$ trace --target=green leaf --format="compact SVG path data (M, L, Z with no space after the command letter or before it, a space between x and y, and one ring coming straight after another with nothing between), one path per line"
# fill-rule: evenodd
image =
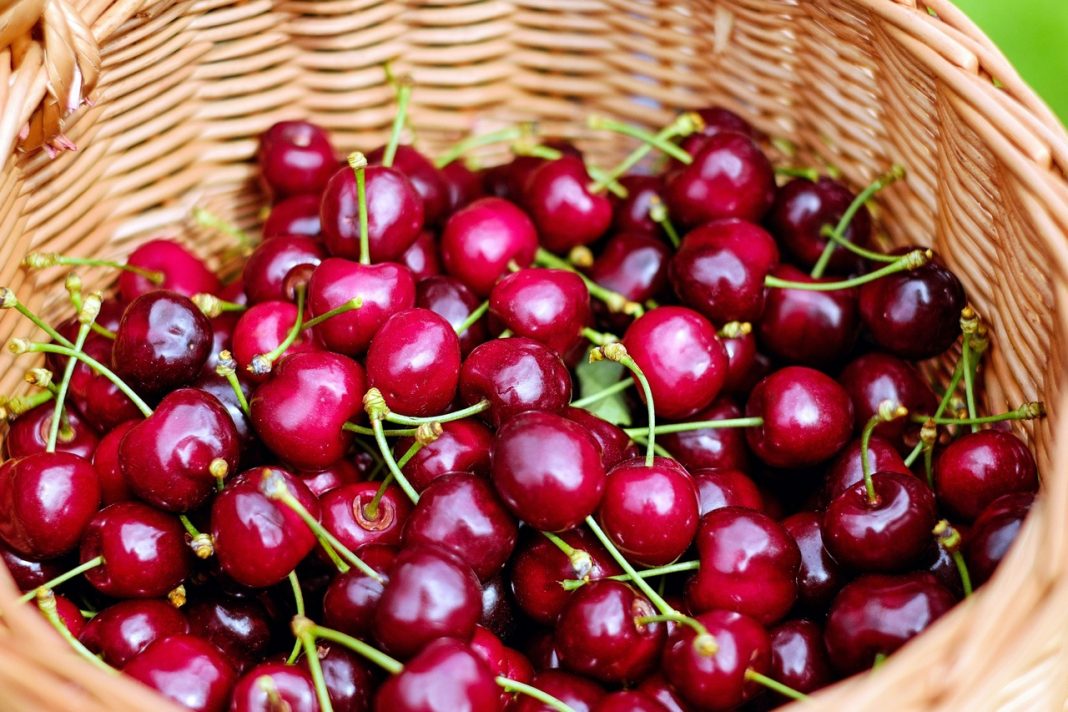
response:
M599 392L615 384L626 376L625 367L618 363L607 361L592 363L584 360L576 369L579 386L579 397L583 398ZM620 426L628 426L632 424L631 414L628 409L624 392L619 392L606 397L590 405L586 409L604 420Z

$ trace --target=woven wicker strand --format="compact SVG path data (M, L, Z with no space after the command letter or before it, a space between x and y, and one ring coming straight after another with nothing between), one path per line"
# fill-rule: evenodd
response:
M984 370L986 407L996 411L1033 398L1046 400L1052 417L1026 426L1044 476L1043 492L1012 553L990 583L879 669L819 693L816 707L857 710L1063 710L1068 696L1068 531L1068 432L1065 354L1068 338L1068 135L997 50L949 0L408 0L11 0L0 5L0 234L4 236L0 281L52 319L63 311L62 270L25 275L17 263L30 248L119 259L148 236L169 235L191 240L205 256L217 257L228 247L223 237L190 224L189 211L199 204L254 230L263 201L257 191L252 160L258 133L278 119L306 116L330 128L340 148L370 148L382 142L393 116L393 96L380 65L388 61L417 82L411 115L418 146L431 153L469 133L536 118L545 132L575 138L595 162L615 161L632 146L619 136L590 134L584 116L598 112L649 126L665 124L677 110L719 102L744 114L770 137L788 138L796 147L795 163L835 165L857 186L896 162L907 166L910 177L880 194L878 215L891 243L931 244L962 278L976 307L994 328L994 343ZM31 608L20 604L8 574L0 569L0 708L17 712L166 710L174 708L130 680L103 674L78 659ZM4 354L0 393L18 392L25 367ZM8 313L0 321L3 338L33 334L31 326ZM109 275L87 269L86 283L102 285ZM501 150L487 149L482 161L502 160Z

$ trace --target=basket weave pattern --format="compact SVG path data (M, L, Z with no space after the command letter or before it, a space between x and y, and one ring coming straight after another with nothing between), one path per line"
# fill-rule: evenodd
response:
M0 3L0 230L4 243L0 282L48 317L60 313L64 296L59 269L27 277L17 263L30 248L119 259L147 236L166 234L194 240L204 255L222 252L225 238L193 227L188 215L197 204L253 228L263 201L254 181L256 135L280 118L311 117L332 131L338 147L366 149L380 144L394 115L393 95L380 65L386 61L415 80L412 116L417 145L431 153L473 131L483 132L517 120L538 119L544 133L574 138L594 161L605 165L631 147L625 138L590 134L583 119L594 111L654 127L668 122L677 110L716 102L738 111L771 137L786 137L797 146L796 164L835 164L853 185L864 184L895 162L907 166L909 178L880 194L878 216L892 244L931 244L956 271L995 336L985 372L987 407L994 412L1036 397L1047 401L1052 417L1029 426L1045 489L1013 551L991 584L877 671L820 694L817 702L838 709L952 710L1060 710L1068 697L1068 426L1064 359L1068 335L1068 138L1054 117L964 15L945 0L410 0L9 0ZM18 711L171 709L135 683L107 677L77 659L31 609L15 605L16 591L0 567L0 708ZM18 392L24 367L1 355L0 393ZM33 329L10 313L0 319L1 336L29 335ZM52 158L37 147L62 148L67 139L79 148ZM103 284L104 272L84 271L87 285Z

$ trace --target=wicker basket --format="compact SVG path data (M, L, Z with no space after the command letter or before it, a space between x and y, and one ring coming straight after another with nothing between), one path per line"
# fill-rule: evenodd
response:
M393 98L380 65L388 59L415 79L414 124L419 146L430 152L473 131L536 116L548 132L575 137L595 161L613 160L630 146L616 137L587 134L582 117L597 111L648 125L664 124L678 108L720 102L750 118L767 134L795 142L798 163L831 162L854 184L863 184L895 161L908 166L909 179L880 195L882 225L893 242L930 242L959 274L996 335L986 370L986 405L996 410L1036 397L1048 402L1053 416L1029 429L1045 479L1044 491L1012 553L991 583L877 671L836 686L815 698L821 707L856 710L1061 710L1068 698L1068 530L1068 427L1064 353L1068 338L1068 139L1058 122L975 27L945 0L413 0L3 0L0 4L0 232L4 237L0 281L47 315L58 314L62 272L26 276L16 265L29 248L117 258L149 234L181 234L210 254L223 240L189 225L189 210L197 203L252 227L261 206L250 160L258 133L276 120L304 115L324 124L344 149L380 144L393 115ZM22 711L173 709L136 683L106 676L76 658L32 610L15 604L16 590L0 566L0 709ZM4 355L0 394L18 391L22 369ZM0 323L3 338L31 332L10 313ZM79 150L47 155L70 142Z

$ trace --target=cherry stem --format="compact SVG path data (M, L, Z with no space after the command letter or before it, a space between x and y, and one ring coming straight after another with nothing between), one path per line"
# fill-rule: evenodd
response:
M635 617L635 622L641 625L659 622L673 622L688 626L696 632L698 636L708 636L709 634L705 626L695 619L677 612L667 614Z
M461 420L485 411L489 409L490 402L484 399L468 407L444 415L423 417L406 416L390 411L383 416L385 420L395 424L412 426L416 427L426 423L443 423Z
M342 429L360 435L374 437L374 430L370 428L354 423L347 422L342 425ZM410 437L416 434L418 428L409 428L407 429L387 429L382 432L388 437ZM369 454L378 455L377 449L368 449Z
M962 347L960 359L962 364L965 395L968 415L968 419L971 423L972 432L978 431L979 424L974 422L977 418L974 381L978 364L978 358L974 359L971 346L972 334L965 333L962 340Z
M399 674L403 669L402 663L394 658L366 643L356 638L335 630L312 624L309 629L310 634L315 638L331 641L343 646L369 660L393 675Z
M652 467L655 455L656 418L654 401L651 387L642 369L627 352L626 348L620 343L614 343L592 349L589 356L590 363L602 360L610 360L621 364L632 372L635 379L640 383L645 396L648 415L648 423L645 429L647 444L645 463L647 467Z
M413 89L412 81L409 76L404 75L395 78L396 96L397 107L391 131L390 137L383 154L382 165L386 167L392 167L400 141L401 135L407 121L408 109Z
M656 454L660 456L675 460L678 460L659 443L654 443L652 446ZM629 437L637 444L644 446L648 446L649 444L648 440L643 435L633 435Z
M512 144L512 150L515 155L520 156L530 156L550 161L554 160L558 160L563 157L563 153L556 149L531 142L528 138L521 138L520 140Z
M613 558L631 578L630 579L653 604L662 615L682 615L669 604L644 580L601 528L592 515L585 517L586 524Z
M641 570L637 572L640 578L646 579L678 573L697 570L700 562L695 560L675 563L663 566ZM583 586L588 582L584 579L568 579L560 582L561 587L569 591L575 590ZM629 574L623 574L607 577L608 580L621 581L625 582L633 580Z
M219 353L216 369L216 373L225 378L228 382L242 411L247 418L251 418L250 407L242 388L236 373L237 364L229 350L224 350Z
M622 313L637 317L645 313L642 306L636 302L627 299L624 295L601 286L576 269L572 264L540 247L535 254L535 263L541 266L570 271L578 275L586 286L591 296L605 303L611 312Z
M214 553L214 544L211 535L199 531L186 515L182 514L177 516L190 538L189 545L196 556L201 560L205 560L211 557Z
M328 311L305 322L303 326L304 330L311 329L336 316L362 308L363 304L362 297L355 297Z
M742 417L738 418L697 421L682 423L673 423L656 426L655 430L656 434L668 434L693 431L698 430L755 427L763 425L764 421L762 417ZM629 436L642 435L648 430L644 428L629 428L623 431Z
M887 654L882 652L878 652L875 656L872 667L872 670L876 670L884 664L887 658Z
M56 393L53 415L51 419L49 432L46 447L46 452L53 453L57 445L65 400L69 386L77 361L74 357L68 357L64 372ZM99 295L91 295L79 312L78 317L80 324L74 346L75 352L81 352L90 331L91 326L99 313L101 301Z
M55 395L52 389L51 388L24 396L16 396L5 400L2 409L5 413L6 417L16 417L51 400Z
M870 440L874 430L879 424L888 422L908 415L907 409L901 404L894 405L893 401L885 400L879 404L877 413L866 424L861 435L861 449L860 453L863 477L869 503L874 506L878 501L872 477L872 464L870 458Z
M286 336L280 344L268 353L255 355L246 368L251 373L259 375L266 375L271 372L274 362L283 355L296 340L306 326L303 321L306 296L306 287L303 283L295 286L296 296L296 307L297 311L295 320Z
M288 578L293 592L297 616L305 616L305 605L301 586L295 570L289 573ZM287 665L293 665L297 658L302 647L302 641L298 638L295 642L292 650L286 662Z
M118 671L110 666L86 648L70 631L59 616L55 596L50 590L41 588L36 591L37 606L46 619L73 649L79 655L98 668L111 675L117 675Z
M370 253L367 198L366 193L366 178L365 174L367 165L366 157L361 152L353 152L347 156L347 162L354 173L357 189L360 249L359 254L359 263L365 265L371 264Z
M393 473L389 472L382 482L371 502L363 507L363 513L368 520L377 520L379 512L379 504L387 489L394 479ZM425 445L417 439L397 462L398 469L402 469Z
M867 260L878 262L890 263L896 260L897 256L869 250L846 239L843 236L836 232L834 227L825 224L820 232L821 236L825 237L842 247Z
M541 533L568 558L576 577L580 579L587 579L593 567L593 559L587 551L573 547L557 535L551 532L543 531Z
M583 327L582 332L582 336L596 346L604 346L620 341L615 335L597 331L590 327Z
M936 425L978 425L1009 421L1036 419L1044 416L1046 412L1043 402L1036 401L1025 403L1016 409L1002 413L987 416L963 418L949 418L925 416L913 416L912 421L922 423L931 422Z
M65 282L65 286L68 292L70 302L77 312L81 312L84 306L84 302L81 292L81 280L72 271ZM94 321L90 327L92 331L110 340L115 340L118 336L113 332Z
M202 313L209 318L215 318L223 313L242 312L247 310L248 306L221 299L214 295L209 293L197 293L190 298Z
M806 701L810 698L805 694L790 687L769 677L751 669L746 669L745 674L746 680L756 683L780 694L788 698L798 701Z
M152 409L123 381L116 374L96 360L86 354L67 347L50 344L31 342L18 338L10 340L8 346L9 350L16 354L28 353L53 353L66 356L73 356L110 381L125 395L129 398L146 418L152 414Z
M330 699L316 644L315 626L302 614L298 614L293 620L292 628L299 644L303 648L318 700L320 712L333 712L332 703Z
M832 291L848 289L872 282L887 276L901 272L914 270L924 265L934 256L930 250L917 249L910 252L898 258L893 262L875 271L850 279L830 282L800 282L785 280L769 275L765 279L764 283L768 287L800 290L805 291Z
M653 150L655 144L648 142L643 142L643 144L635 149L622 161L613 168L607 171L604 177L592 184L589 188L590 192L597 193L605 188L608 181L615 180L623 175ZM662 129L654 137L659 142L668 142L673 138L687 136L704 128L704 122L697 113L684 113L676 118L672 123Z
M783 167L776 167L774 171L776 175L780 176L796 178L803 178L816 183L820 177L820 173L818 169L811 167L803 167L785 166Z
M371 421L375 439L387 467L397 483L414 505L419 502L419 495L403 473L394 458L385 437L381 419L372 417Z
M458 336L464 333L480 319L489 309L488 299L474 309L462 323L455 327L455 331Z
M972 595L973 591L973 586L968 568L960 549L962 537L958 529L952 526L948 520L942 519L935 526L932 531L940 548L946 551L954 561L961 579L962 587L965 597Z
M606 388L575 401L571 403L571 407L580 408L585 408L602 400L625 390L634 385L634 379L624 379ZM638 429L644 432L645 429Z
M43 253L31 252L23 259L23 265L29 269L43 269L58 265L75 266L93 266L110 268L129 272L142 277L157 286L162 286L165 277L161 271L149 270L132 265L120 263L108 260L67 256L54 253Z
M904 177L906 173L902 165L894 164L888 172L880 176L855 197L833 229L834 234L845 242L844 233L851 223L859 209L869 201L878 191ZM811 273L812 278L821 278L838 244L836 239L829 240Z
M666 206L658 196L652 196L650 201L649 214L650 218L661 227L668 236L674 247L677 248L681 245L681 240L678 232L671 221Z
M44 583L32 590L22 595L18 600L19 603L27 603L33 600L38 594L42 590L48 591L97 567L104 563L103 556L97 556L67 571Z
M231 222L204 208L197 206L192 209L192 217L195 223L202 227L218 231L237 240L241 247L247 250L253 248L256 243L252 236Z
M471 150L480 147L497 143L506 142L510 143L520 139L526 134L523 126L513 126L503 129L483 134L471 135L454 144L443 152L434 162L436 168L441 169L453 162Z
M963 364L959 359L953 373L941 400L934 414L933 418L939 418L948 407L951 400L963 376ZM922 442L918 442L910 453L905 459L904 464L910 468L923 450L926 445Z
M693 163L693 157L686 151L667 140L642 128L597 115L593 115L588 118L587 123L590 129L607 131L624 135L634 138L668 155L686 165Z
M12 291L6 288L0 288L0 308L5 309L13 308L43 331L54 341L66 347L73 347L73 343L47 323L23 304L18 299Z
M502 676L497 676L495 680L498 686L508 692L522 694L532 698L542 703L546 706L558 712L576 712L575 709L557 698L544 691L525 683Z

